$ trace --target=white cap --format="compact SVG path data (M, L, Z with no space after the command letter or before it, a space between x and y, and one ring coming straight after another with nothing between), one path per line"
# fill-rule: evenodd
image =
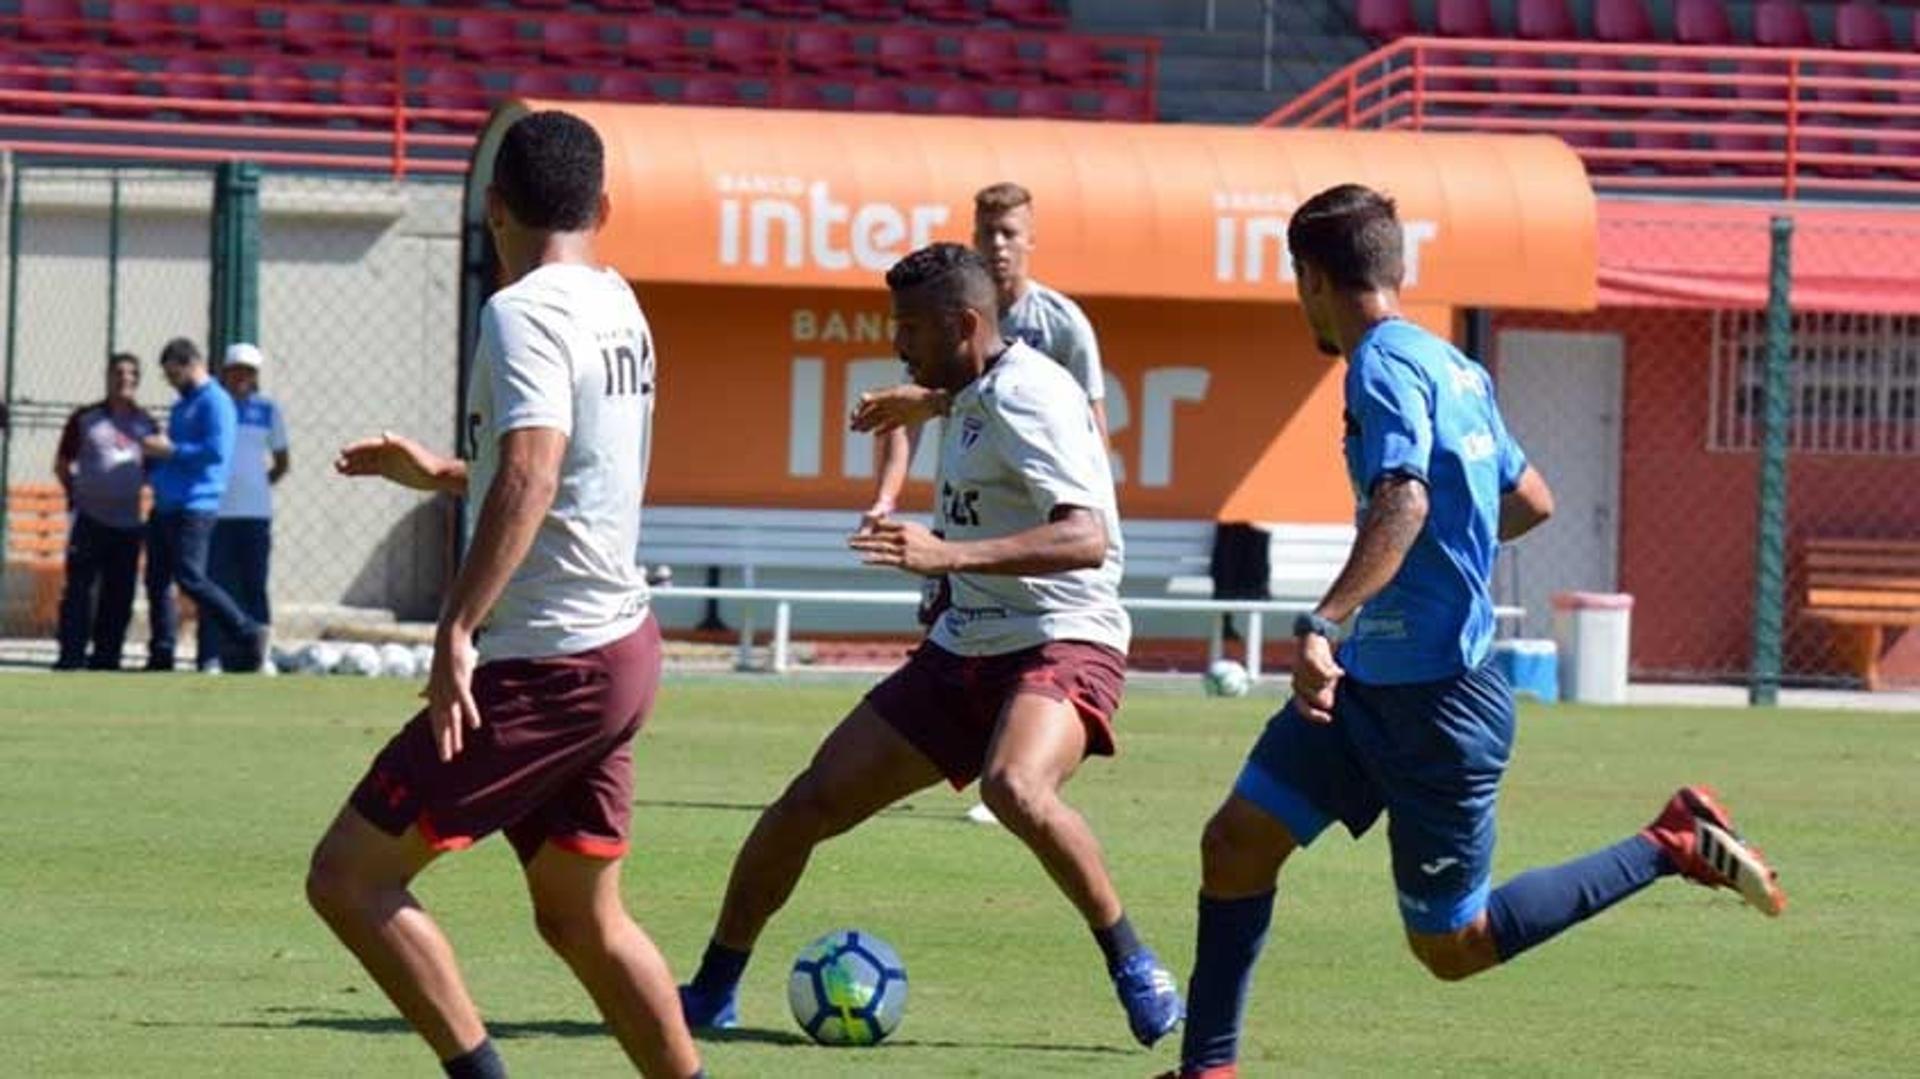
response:
M224 361L225 366L244 366L259 371L264 367L264 354L256 345L249 343L236 343L229 346L225 352Z

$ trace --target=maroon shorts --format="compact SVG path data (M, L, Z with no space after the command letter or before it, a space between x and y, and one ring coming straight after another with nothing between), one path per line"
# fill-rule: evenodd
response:
M471 687L483 724L464 733L464 749L449 762L440 762L427 713L416 714L378 755L350 797L350 805L379 828L397 837L416 824L425 840L439 851L463 848L493 832L503 829L523 863L532 860L543 842L593 857L616 858L626 852L633 786L631 740L649 714L659 681L662 654L658 623L650 616L639 630L611 644L573 655L487 662L476 669Z
M977 779L1004 707L1018 694L1029 693L1073 704L1086 727L1088 755L1111 756L1115 750L1112 719L1124 693L1125 655L1107 646L1083 641L1055 641L1011 653L976 657L960 656L925 640L910 656L907 662L869 692L865 702L937 766L957 790Z

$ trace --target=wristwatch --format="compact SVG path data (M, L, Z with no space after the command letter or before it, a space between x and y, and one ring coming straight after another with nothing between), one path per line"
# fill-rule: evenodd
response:
M1297 616L1293 625L1293 633L1295 637L1318 635L1332 641L1336 640L1340 632L1340 627L1338 623L1312 612L1306 612Z

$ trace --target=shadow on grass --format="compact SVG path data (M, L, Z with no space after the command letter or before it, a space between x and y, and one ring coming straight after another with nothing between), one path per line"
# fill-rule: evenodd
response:
M1110 1045L1094 1045L1052 1044L895 1038L887 1040L882 1048L933 1050L990 1050L1049 1053L1134 1055L1131 1050ZM759 1044L778 1046L802 1046L812 1044L806 1037L793 1031L748 1027L696 1032L696 1038L705 1042Z
M663 799L636 798L632 804L638 809L701 810L760 814L768 808L768 803L727 802ZM910 801L887 807L875 815L881 817L898 817L947 823L966 819L963 811L950 810L944 807L918 807Z
M332 1010L314 1010L285 1007L264 1008L257 1018L204 1023L139 1020L134 1025L144 1027L208 1027L228 1029L284 1030L320 1030L357 1034L413 1036L412 1028L399 1016L367 1016ZM611 1037L611 1032L599 1021L561 1019L526 1021L488 1019L486 1025L490 1036L498 1040L553 1037L566 1038Z

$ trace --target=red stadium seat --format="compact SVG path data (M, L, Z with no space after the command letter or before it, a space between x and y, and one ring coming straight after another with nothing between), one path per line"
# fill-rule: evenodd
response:
M1516 9L1516 35L1523 40L1578 40L1581 36L1564 0L1519 0Z
M906 31L879 33L875 45L875 69L882 74L914 78L939 72L949 67L948 61L940 55L936 47L936 39L931 35Z
M311 81L301 66L288 60L270 58L256 63L236 88L243 97L264 106L312 103L314 95ZM251 114L259 116L273 116L277 111L269 106Z
M540 98L569 98L577 96L567 76L551 69L540 68L521 71L514 75L511 84L511 93L517 97Z
M854 21L875 22L892 21L904 17L904 9L899 0L824 0L823 5L826 11Z
M759 74L773 70L777 60L777 52L772 35L762 27L748 23L722 25L712 32L709 62L714 69L742 74Z
M749 9L756 10L769 18L793 20L802 20L816 18L821 12L821 0L746 0L746 5Z
M391 55L402 50L411 55L435 52L442 48L442 43L433 35L431 26L423 17L405 11L383 6L372 11L368 16L368 41L370 51L377 55Z
M1816 41L1806 10L1794 0L1763 0L1752 9L1754 43L1761 46L1796 48L1815 46Z
M1048 38L1044 44L1042 73L1048 80L1075 86L1110 85L1123 80L1126 65L1103 58L1097 43L1091 39L1075 35Z
M569 6L570 0L512 0L511 6L522 8L552 10L562 10Z
M468 71L456 68L437 67L428 71L423 87L423 104L430 109L481 111L489 108L489 96L479 77Z
M1074 116L1074 110L1071 95L1063 88L1047 86L1021 88L1015 100L1014 112L1021 116L1062 118Z
M995 82L1023 80L1032 77L1036 70L1034 63L1020 54L1017 37L999 34L976 34L962 37L958 67L961 74Z
M868 112L885 112L902 113L912 111L908 96L893 82L866 82L855 86L852 99L852 107L855 111Z
M740 5L740 0L670 0L674 8L688 15L711 18L723 18L737 15Z
M70 68L73 92L77 94L117 96L126 100L109 106L91 103L84 106L93 111L120 109L131 109L135 111L148 111L148 106L137 98L144 92L137 72L124 62L105 54L86 54L77 58Z
M684 31L674 23L657 21L639 21L628 23L625 28L624 54L629 61L653 71L674 72L698 71L704 68L704 62L689 50Z
M1152 111L1146 94L1128 89L1108 90L1101 95L1098 114L1104 120L1126 122L1146 122L1152 120Z
M1734 36L1727 11L1722 0L1674 0L1674 38L1678 43L1696 45L1728 45L1734 43Z
M64 42L78 40L85 36L85 29L82 24L85 16L80 0L20 0L18 8L19 24L18 35L23 40L41 42Z
M342 66L336 77L335 92L339 104L367 108L389 108L395 103L394 72L389 65L362 63L349 63ZM357 122L372 124L380 122L371 118Z
M1435 30L1438 35L1451 37L1493 37L1499 35L1488 0L1437 0L1435 20Z
M635 102L656 100L658 96L648 76L637 72L621 71L606 74L598 80L596 93L598 97L610 100Z
M340 22L335 13L327 9L292 7L285 10L282 38L288 51L307 54L329 53L343 47L345 43Z
M170 58L160 70L160 95L167 98L194 100L220 99L227 89L220 79L224 72L212 61L202 57L189 55Z
M1068 16L1057 7L1053 0L988 0L987 15L1023 28L1051 30L1065 29L1069 22Z
M624 14L643 14L652 12L655 7L655 0L593 0L596 7L602 10L617 12Z
M1884 12L1876 4L1862 0L1854 0L1835 10L1833 44L1836 48L1863 51L1891 51L1897 48L1892 29Z
M682 86L680 99L690 105L727 106L739 104L740 96L736 84L729 78L707 75L697 75L687 79Z
M570 65L596 65L614 63L619 55L619 49L603 35L604 24L580 19L551 17L540 20L540 54L547 59Z
M201 49L228 50L261 44L264 36L258 23L256 9L217 2L204 2L195 5L193 40Z
M1640 43L1651 42L1655 36L1654 24L1648 14L1644 0L1595 0L1592 11L1595 39L1602 42L1617 43Z
M149 0L114 0L107 7L105 37L109 43L121 45L154 44L170 40L175 36L167 5Z
M968 0L906 0L907 15L929 22L959 25L975 25L984 20L984 12Z
M59 105L49 102L31 101L15 96L22 92L44 92L50 90L50 80L32 56L17 51L0 52L0 97L4 97L10 110L36 112L58 112Z
M1418 32L1419 26L1410 0L1358 0L1355 12L1355 21L1360 30L1374 41L1382 43Z
M455 54L463 58L486 62L499 60L524 52L517 33L518 25L516 20L508 16L475 13L458 16L454 21L453 46Z
M772 102L776 107L822 110L830 110L832 106L823 90L817 84L796 80L788 80L780 83L773 92Z
M976 87L962 84L944 87L935 94L932 109L935 113L954 115L985 115L992 111L986 93Z
M840 77L864 71L868 66L855 50L852 40L845 30L830 27L800 27L789 40L789 66L793 71L830 77Z

